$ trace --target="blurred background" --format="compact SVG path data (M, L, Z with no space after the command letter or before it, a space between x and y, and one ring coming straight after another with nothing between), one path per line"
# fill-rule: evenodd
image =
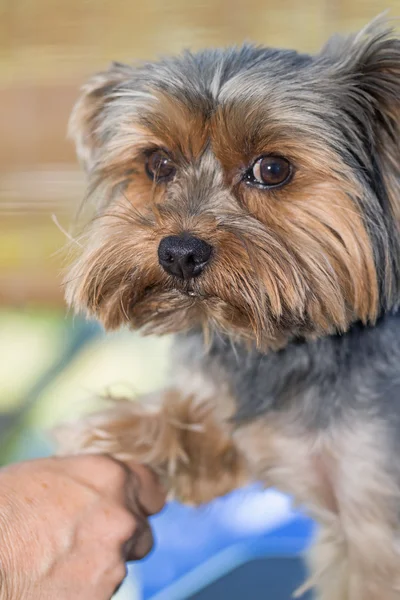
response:
M61 229L68 229L83 194L84 183L66 134L68 117L81 84L92 73L114 60L129 62L177 52L182 49L237 44L249 39L261 44L316 50L331 33L354 31L388 8L390 17L400 17L400 0L159 0L140 2L133 0L0 0L0 459L2 463L47 454L51 449L44 432L52 425L94 408L99 394L121 387L133 395L160 386L166 374L169 340L145 338L126 332L105 336L97 326L66 314L60 278L65 260L63 248L67 240ZM279 493L250 488L197 510L172 505L154 521L158 547L149 558L132 568L130 577L118 598L164 600L230 598L265 598L265 589L273 600L286 600L303 576L299 558L312 536L313 523L290 508L290 500Z

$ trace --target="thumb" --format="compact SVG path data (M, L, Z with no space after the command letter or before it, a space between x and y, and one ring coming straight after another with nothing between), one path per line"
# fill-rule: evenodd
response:
M125 464L129 471L126 486L126 493L128 506L134 513L138 503L142 513L146 516L152 515L161 511L165 504L167 495L167 491L161 482L159 478L152 469L144 465L136 463L129 462Z

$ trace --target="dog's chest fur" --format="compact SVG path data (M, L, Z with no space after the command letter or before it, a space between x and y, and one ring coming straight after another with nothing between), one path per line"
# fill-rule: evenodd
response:
M178 354L189 374L184 384L197 388L204 396L213 387L212 398L221 398L221 406L215 406L222 419L233 418L234 436L249 464L254 476L269 485L274 485L294 495L299 502L306 503L321 519L322 513L337 513L348 497L357 504L358 498L367 493L373 498L370 488L386 488L389 484L385 474L399 471L396 461L388 465L388 457L395 457L400 446L397 433L400 416L400 316L390 315L380 320L374 328L356 325L345 335L328 337L312 342L294 342L279 352L261 353L216 337L209 352L205 352L200 333L179 337Z

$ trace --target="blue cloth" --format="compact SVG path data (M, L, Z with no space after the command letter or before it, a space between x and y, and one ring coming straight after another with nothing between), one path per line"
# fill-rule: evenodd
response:
M249 558L257 556L299 556L307 547L314 532L314 526L311 520L291 508L290 498L273 490L264 490L256 486L235 492L200 508L185 507L173 502L163 512L152 519L156 542L154 551L145 559L138 564L136 571L139 577L142 589L143 599L147 600L162 590L194 572L203 564L219 554L229 562L230 552L223 554L224 550L240 545Z

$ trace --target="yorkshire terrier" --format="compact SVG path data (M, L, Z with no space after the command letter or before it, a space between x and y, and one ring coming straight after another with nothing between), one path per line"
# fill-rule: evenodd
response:
M110 453L122 460L134 459L151 466L161 476L173 496L190 503L201 504L255 479L293 495L320 522L320 533L311 556L312 582L321 600L400 600L400 467L396 457L400 449L400 287L400 38L380 19L355 36L331 39L316 56L250 45L222 50L210 49L133 67L117 63L88 82L72 114L70 130L89 178L89 195L96 200L97 214L90 225L81 253L68 275L67 298L72 307L98 319L108 331L125 325L149 333L177 333L172 363L173 378L168 388L133 402L121 398L109 410L76 424L62 451Z

